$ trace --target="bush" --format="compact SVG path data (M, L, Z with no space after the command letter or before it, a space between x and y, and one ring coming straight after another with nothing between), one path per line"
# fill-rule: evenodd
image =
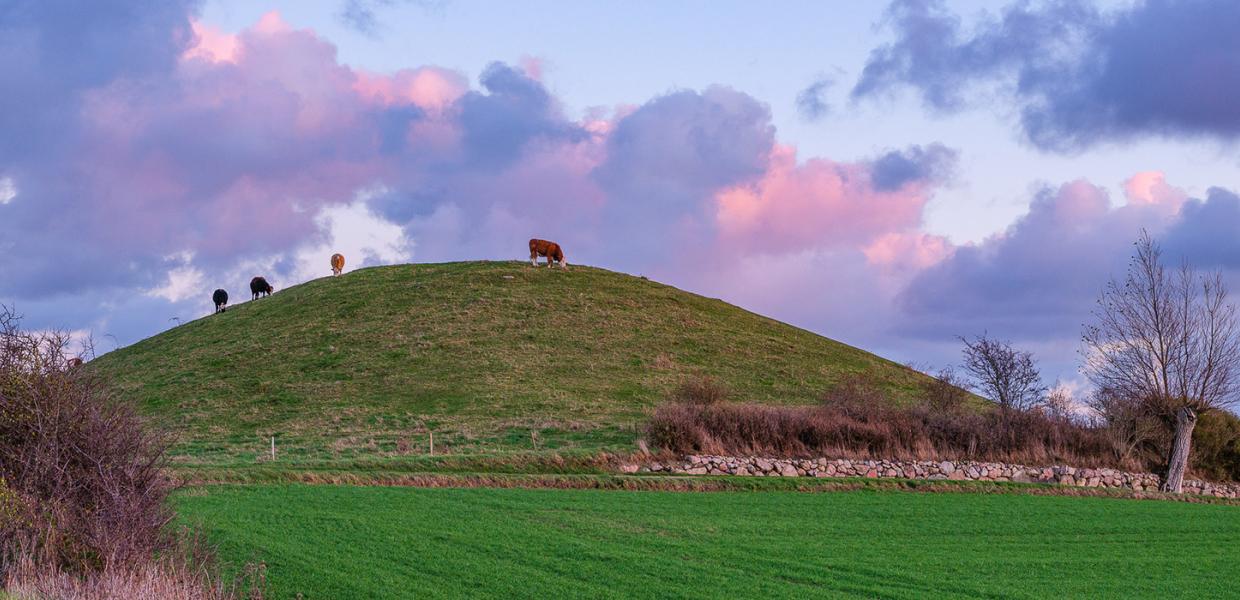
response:
M728 399L729 393L726 387L711 376L694 376L683 381L673 390L671 397L674 401L679 402L700 405L711 405L723 402Z
M1212 411L1200 415L1194 432L1191 459L1191 467L1194 472L1204 477L1215 480L1240 480L1240 419L1228 412L1220 411Z
M21 514L20 521L6 528L5 549L12 550L18 543L42 564L53 564L70 571L79 572L143 559L168 542L163 529L173 516L164 503L173 485L164 475L166 439L146 428L131 406L111 396L100 382L66 356L67 335L22 333L8 312L0 323L0 477L11 492L10 509Z
M175 485L164 473L169 437L145 424L132 405L114 396L80 359L68 353L70 339L64 334L22 332L12 311L0 305L0 582L11 591L38 598L223 598L237 595L214 581L201 540L168 530L173 514L165 501Z
M1144 468L1138 463L1120 460L1104 430L1049 417L1036 410L972 411L960 409L964 401L947 400L952 410L941 409L942 398L911 407L895 407L873 386L858 378L845 381L825 395L819 406L776 406L719 402L707 404L678 401L675 396L656 409L647 427L647 437L653 446L676 453L805 457L874 458L930 460L981 460L1033 464L1069 464L1086 467Z

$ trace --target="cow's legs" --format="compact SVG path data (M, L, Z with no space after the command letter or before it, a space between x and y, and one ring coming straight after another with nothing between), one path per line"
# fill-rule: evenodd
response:
M537 266L537 253L535 250L531 250L530 255L530 261L532 266Z

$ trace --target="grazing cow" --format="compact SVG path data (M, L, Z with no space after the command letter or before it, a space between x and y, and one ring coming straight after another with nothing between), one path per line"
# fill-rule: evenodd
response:
M345 262L344 255L337 253L332 255L330 262L333 276L337 276L341 274L343 270Z
M83 362L84 362L82 358L78 357L73 357L75 358L70 358L67 362L67 369L73 369L82 366Z
M537 266L537 257L544 256L547 258L547 266L550 267L558 262L562 268L568 269L562 249L557 243L539 239L532 239L529 241L530 259L532 266Z
M274 291L274 287L269 284L262 276L258 277L254 277L250 283L250 287L252 294L252 300L256 300L261 296L268 296Z
M215 306L215 314L225 312L228 301L228 293L222 289L218 289L214 291L212 298Z

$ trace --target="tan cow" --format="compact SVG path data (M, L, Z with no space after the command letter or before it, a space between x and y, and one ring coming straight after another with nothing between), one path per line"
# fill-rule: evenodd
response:
M558 262L562 268L567 269L567 264L565 260L563 251L557 243L545 240L537 239L533 239L529 240L530 259L532 266L537 266L537 257L542 256L547 257L547 266L550 267Z
M345 262L344 255L337 253L331 256L330 262L333 276L337 276L341 274L343 270Z

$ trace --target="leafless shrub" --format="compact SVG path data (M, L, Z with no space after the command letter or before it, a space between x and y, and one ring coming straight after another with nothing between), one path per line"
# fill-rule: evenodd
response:
M672 392L671 397L674 401L694 404L707 405L715 404L726 401L729 395L727 388L713 377L700 375L690 377L681 382Z
M1158 441L1165 428L1160 418L1150 412L1143 403L1105 389L1095 391L1087 402L1097 415L1100 427L1109 437L1118 459L1127 460L1143 453Z
M1043 400L1039 405L1039 409L1050 419L1063 421L1071 421L1078 420L1077 407L1069 390L1058 383L1050 388Z
M70 353L71 337L59 332L23 332L13 311L0 305L0 581L40 598L167 597L219 597L211 585L185 596L182 592L206 580L193 570L205 568L201 552L188 552L185 538L168 529L173 515L165 500L175 485L164 473L169 436L147 426L131 405L112 395L106 385L77 359L90 357ZM125 588L133 593L111 593Z
M167 542L163 529L172 517L164 502L172 486L162 472L168 439L146 428L131 406L111 396L99 380L80 369L70 368L69 337L58 333L28 333L20 330L10 310L0 310L0 423L0 476L27 508L23 530L9 535L26 534L22 542L41 551L40 562L65 566L71 570L87 570L144 558Z
M926 405L931 409L939 412L955 414L963 409L968 398L967 383L950 366L936 372L923 386L923 393Z
M1104 431L1068 422L1049 419L1037 411L1013 411L1001 416L1000 411L947 413L922 405L905 408L892 407L888 402L858 402L859 395L833 393L821 406L780 406L728 403L706 405L672 402L657 407L647 427L647 437L654 447L680 454L701 453L705 454L937 460L987 460L1033 464L1070 464L1089 467L1138 468L1117 458ZM1005 429L999 426L1005 422L1012 426Z

